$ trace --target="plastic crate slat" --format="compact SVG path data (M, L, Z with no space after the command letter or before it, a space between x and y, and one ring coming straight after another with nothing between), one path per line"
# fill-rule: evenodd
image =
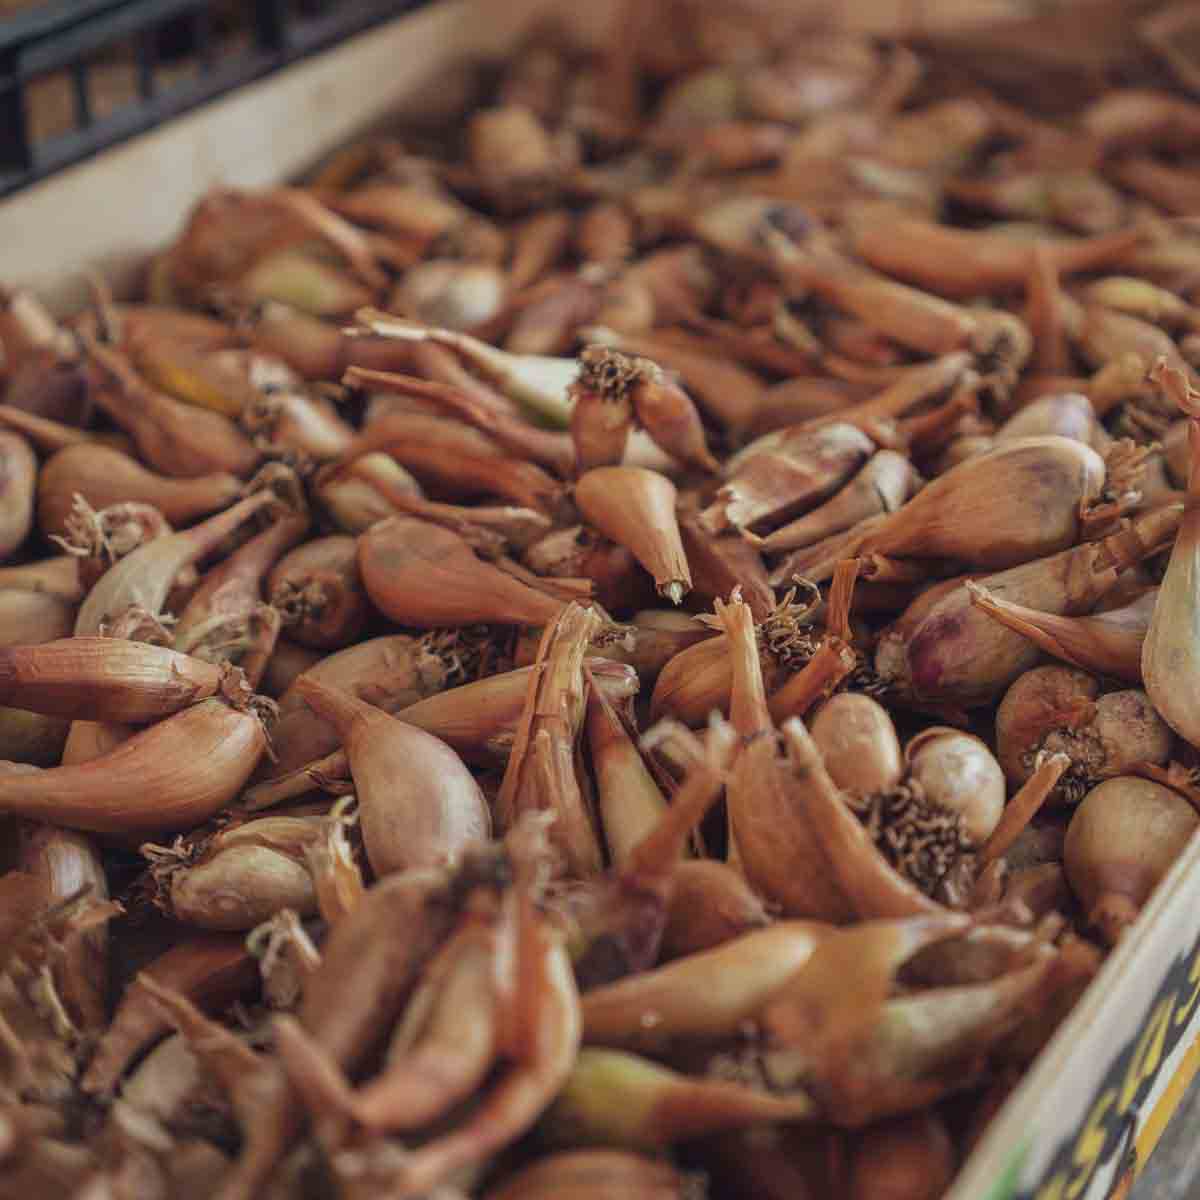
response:
M343 0L322 14L306 17L294 12L287 0L256 0L243 6L249 45L222 53L212 23L212 0L59 0L0 21L0 198L246 84L429 3L434 0ZM31 139L24 87L33 79L53 71L67 71L74 91L76 127L34 144ZM98 119L89 101L88 62L107 49L132 43L135 48L136 89L127 104ZM164 87L159 77L155 33L166 21L190 17L196 75Z
M26 77L68 67L77 60L128 40L143 30L207 6L209 0L153 0L153 3L128 3L115 10L98 15L95 19L66 30L49 39L37 41L23 50L20 59L20 69Z
M0 51L27 46L39 40L58 35L72 27L91 20L108 12L125 6L126 0L58 0L10 16L0 22Z

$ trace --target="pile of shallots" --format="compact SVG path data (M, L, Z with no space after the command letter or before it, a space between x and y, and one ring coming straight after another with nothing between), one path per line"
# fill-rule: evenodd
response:
M903 46L811 33L787 43L634 36L653 5L629 4L613 46L583 55L545 34L500 68L476 108L437 145L423 132L351 145L300 186L206 195L128 303L93 278L90 306L62 324L21 290L0 303L0 814L0 1199L159 1200L678 1198L934 1200L1200 825L1200 223L1200 102L1164 88L1113 88L1052 119L947 71Z

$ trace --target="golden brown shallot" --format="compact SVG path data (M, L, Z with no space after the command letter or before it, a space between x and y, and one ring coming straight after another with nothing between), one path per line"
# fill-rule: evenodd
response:
M103 756L84 763L32 772L6 770L0 773L0 811L90 831L133 836L189 829L211 817L237 795L266 749L267 737L261 717L248 706L239 708L215 696L187 708L134 735Z
M435 628L483 623L545 625L560 611L562 604L476 557L468 544L452 531L411 517L397 516L374 525L359 538L358 565L368 597L377 609L398 623L419 628Z
M410 868L454 863L466 846L487 838L491 821L482 793L459 757L440 739L342 691L321 685L312 675L302 675L294 687L301 698L334 727L345 748L358 799L358 812L368 859L378 876Z
M165 648L123 639L82 636L0 649L0 702L17 704L30 710L73 720L96 719L144 725L223 691L228 673L224 668Z
M1086 910L1088 921L1112 945L1135 918L1153 889L1184 849L1200 821L1193 806L1179 794L1158 783L1127 775L1104 781L1087 794L1073 815L1064 847L1064 862L1071 887Z

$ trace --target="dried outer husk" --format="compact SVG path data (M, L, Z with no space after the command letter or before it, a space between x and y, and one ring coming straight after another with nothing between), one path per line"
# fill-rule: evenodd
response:
M800 424L813 418L834 416L870 395L873 389L831 378L800 375L767 388L754 425L749 432L755 436Z
M397 516L378 523L359 537L358 564L367 595L378 610L399 624L421 628L442 628L485 623L545 626L559 614L563 603L530 587L491 564L480 561L462 537L447 529L408 516Z
M924 1093L924 1103L935 1097L952 1093L977 1078L982 1055L1002 1046L1026 1024L1041 1024L1047 1014L1059 1015L1059 993L1067 986L1075 996L1079 991L1070 973L1059 970L1059 952L1044 950L1030 964L985 983L946 988L891 1001L885 1006L880 1024L864 1052L867 1081L874 1074L876 1081L847 1086L841 1079L834 1085L841 1094L835 1103L848 1109L837 1119L856 1124L865 1119L914 1110L916 1097ZM911 1035L917 1023L932 1032L923 1037Z
M310 817L265 817L228 828L199 843L188 845L181 840L171 847L144 844L141 853L149 859L156 888L156 902L163 911L184 924L217 931L252 930L286 907L305 917L316 911L316 896L313 878L306 864L306 850L324 835L324 818Z
M737 861L749 882L767 901L777 904L786 916L840 922L850 919L854 910L834 876L805 804L796 797L793 778L769 713L751 614L747 605L735 598L728 604L718 603L717 614L726 630L728 651L732 661L731 720L745 743L732 768L726 798L731 839L737 850Z
M205 574L172 629L174 647L194 657L213 662L227 661L244 668L252 688L257 686L282 626L282 616L276 609L261 602L263 579L276 560L308 532L310 523L307 513L282 516Z
M346 752L358 799L358 815L367 857L377 877L414 868L456 862L467 846L489 837L491 816L479 787L457 754L440 739L342 690L330 689L306 674L295 684L298 695L335 728Z
M1143 682L1141 664L1143 647L1157 600L1157 588L1150 588L1128 605L1087 616L1071 616L1044 612L995 596L981 584L967 583L973 603L1001 623L1026 637L1045 653L1079 668L1136 685Z
M948 581L915 601L909 611L881 636L875 651L875 672L898 691L922 702L976 706L989 702L1037 660L1038 650L1023 635L999 625L973 602L964 580ZM1173 536L1182 516L1180 506L1164 506L1136 518L1104 538L976 580L993 595L1045 611L1071 615L1090 611L1115 584L1121 571L1161 548Z
M351 364L386 370L405 370L411 367L411 353L408 347L392 342L347 334L334 324L314 318L283 303L267 301L240 315L244 339L256 350L278 357L306 380L335 380Z
M460 535L480 555L490 558L501 557L509 544L518 549L523 549L546 533L553 523L544 513L531 508L509 505L475 505L470 507L428 500L422 495L418 486L393 459L370 453L350 467L352 478L336 480L321 490L322 501L342 527L353 533L362 533L384 517L404 513L443 526Z
M440 738L473 766L503 770L508 762L533 671L527 666L437 692L393 714ZM269 778L247 790L241 802L250 810L261 809L305 794L318 787L331 791L351 791L348 762L343 750L336 750L314 761L306 761L278 778ZM633 667L606 659L584 659L593 681L616 705L630 700L638 691L638 680Z
M380 1044L382 1030L402 1012L436 950L450 936L473 882L484 883L507 865L505 859L493 852L479 857L457 874L441 869L406 872L384 879L368 889L359 905L331 931L322 948L320 966L307 978L297 1018L312 1041L344 1070L358 1071L365 1057ZM241 1153L224 1186L223 1196L249 1200L257 1194L300 1131L301 1113L296 1091L278 1059L263 1059L244 1081L242 1095L253 1099L242 1121L243 1143Z
M394 1172L402 1190L417 1195L485 1162L499 1148L525 1135L567 1083L579 1050L580 1023L578 1001L568 959L557 931L537 913L531 897L518 891L515 965L511 1000L500 1006L501 1022L499 1045L508 1061L478 1109L452 1130L425 1143ZM506 1028L508 1021L527 1021L537 1034L516 1027Z
M586 711L587 687L583 666L589 643L602 626L600 614L572 602L544 631L536 662L530 672L527 695L495 809L501 828L511 829L526 812L547 811L554 815L549 834L553 845L562 853L568 873L584 879L601 873L602 854L587 795L582 788L578 744Z
M138 1066L122 1083L120 1098L121 1103L168 1126L183 1122L186 1118L186 1109L193 1103L218 1107L223 1103L216 1082L205 1075L197 1058L180 1034L172 1034L147 1054Z
M70 517L78 494L83 496L94 509L103 510L117 503L136 502L154 505L171 525L184 525L228 506L242 494L242 482L234 475L222 472L179 480L149 470L131 456L102 445L88 444L64 447L44 463L38 477L38 527L45 536L67 536Z
M66 525L66 537L52 539L76 561L76 576L81 591L85 596L116 562L142 545L174 532L160 510L147 503L135 501L119 502L96 512L82 495L76 494ZM175 586L182 592L195 583L196 569L190 566L182 569Z
M1064 550L1080 539L1082 508L1099 496L1105 481L1104 460L1090 447L1065 437L1048 436L1010 441L958 465L933 480L865 537L858 552L953 559L974 567L999 570Z
M367 1086L358 1101L349 1095L340 1056L297 1022L283 1017L277 1023L277 1036L285 1065L302 1098L320 1119L319 1134L338 1174L380 1173L387 1185L401 1192L420 1195L524 1133L564 1082L579 1045L578 1001L560 936L538 912L531 892L545 847L540 821L509 838L506 859L496 861L493 847L483 851L493 862L471 890L479 900L497 904L511 934L512 956L498 955L495 963L500 976L495 997L496 1041L474 1038L482 1055L475 1078L481 1083L493 1052L508 1060L477 1110L397 1163L350 1147L330 1105L348 1110L374 1130L402 1130L425 1119L417 1113L430 1105L404 1077L408 1068L419 1066L419 1046L410 1052L409 1034L420 1032L428 1003L435 999L438 987L423 986L411 999L385 1073ZM450 1107L459 1088L447 1079L431 1082ZM508 880L495 873L502 862L507 868ZM442 1014L453 1025L456 1014ZM428 972L439 973L436 959Z
M819 503L835 492L867 461L875 445L857 426L837 423L812 431L800 425L761 436L725 463L726 483L721 487L713 504L700 517L715 533L727 528L749 529L768 523L782 521Z
M791 803L803 813L813 839L825 860L824 870L830 883L858 919L899 918L941 914L947 911L889 864L826 771L818 747L799 718L788 718L781 730L788 752L786 765Z
M856 474L825 503L766 535L761 541L761 549L768 554L809 546L827 537L851 528L867 518L896 511L923 483L908 458L893 450L883 449L876 452Z
M112 566L90 591L79 610L74 631L76 636L93 635L103 632L101 626L135 604L152 614L160 613L180 571L210 553L251 516L279 503L278 498L268 486L249 495L225 511L190 529L161 537L139 547Z
M191 828L212 816L237 795L268 745L263 721L250 704L239 708L216 696L189 707L132 736L102 757L77 765L56 767L34 772L0 772L0 811L88 831L137 836Z
M850 610L858 575L863 564L862 560L852 558L839 561L834 570L832 582L824 604L825 630L806 661L770 698L769 713L776 722L781 722L790 716L804 716L815 703L826 698L845 682L859 665L859 655L851 643Z
M159 646L109 637L76 637L0 649L0 702L17 704L33 712L75 720L95 719L140 724L154 721L221 692L228 673L226 669Z
M675 875L700 822L722 792L737 742L728 724L714 720L703 742L696 739L686 729L666 722L651 729L643 741L647 749L669 742L686 755L685 773L669 805L661 808L652 821L623 822L625 815L610 804L604 816L615 818L604 831L624 839L623 851L611 876L595 885L579 887L565 896L568 918L572 926L572 955L576 980L584 990L648 968L657 961L662 933L674 900ZM641 774L636 764L630 774Z
M455 748L468 761L482 766L501 767L508 761L534 669L524 666L432 695L399 712L406 721L437 735ZM606 659L584 656L583 665L593 683L601 689L612 703L619 704L632 698L638 690L638 678L632 667Z
M50 352L37 354L16 366L8 374L8 385L4 392L3 422L27 434L39 449L47 450L70 441L92 440L92 436L76 428L88 416L87 380L85 370L77 359Z
M654 720L668 714L690 726L703 725L712 711L725 712L729 702L733 673L727 634L718 632L713 636L683 648L662 666L651 697L651 715ZM795 603L795 589L791 589L755 629L761 671L767 693L773 695L798 666L809 659L817 648L818 636L807 627L812 619L814 603Z
M353 798L344 798L336 803L329 813L322 818L320 834L317 839L304 847L305 862L312 877L318 911L329 927L334 927L348 916L362 900L366 887L356 850L349 837L349 829L357 823L357 812Z
M1159 361L1152 377L1189 418L1188 431L1191 459L1183 518L1155 603L1154 610L1143 645L1141 664L1145 687L1158 712L1177 734L1192 744L1200 744L1200 700L1196 673L1192 668L1200 634L1200 606L1196 605L1200 582L1200 468L1200 395L1183 374Z
M658 593L677 605L691 588L692 580L675 512L677 491L674 484L664 476L648 469L634 466L600 466L587 471L576 483L575 500L582 515L609 539L628 548L654 579Z

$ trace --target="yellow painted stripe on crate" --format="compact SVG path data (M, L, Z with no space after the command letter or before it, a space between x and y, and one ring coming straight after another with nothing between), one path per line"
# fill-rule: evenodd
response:
M1165 1090L1146 1119L1137 1137L1136 1146L1139 1169L1147 1160L1160 1138L1188 1087L1200 1069L1200 1036L1196 1036L1183 1059L1173 1074Z

